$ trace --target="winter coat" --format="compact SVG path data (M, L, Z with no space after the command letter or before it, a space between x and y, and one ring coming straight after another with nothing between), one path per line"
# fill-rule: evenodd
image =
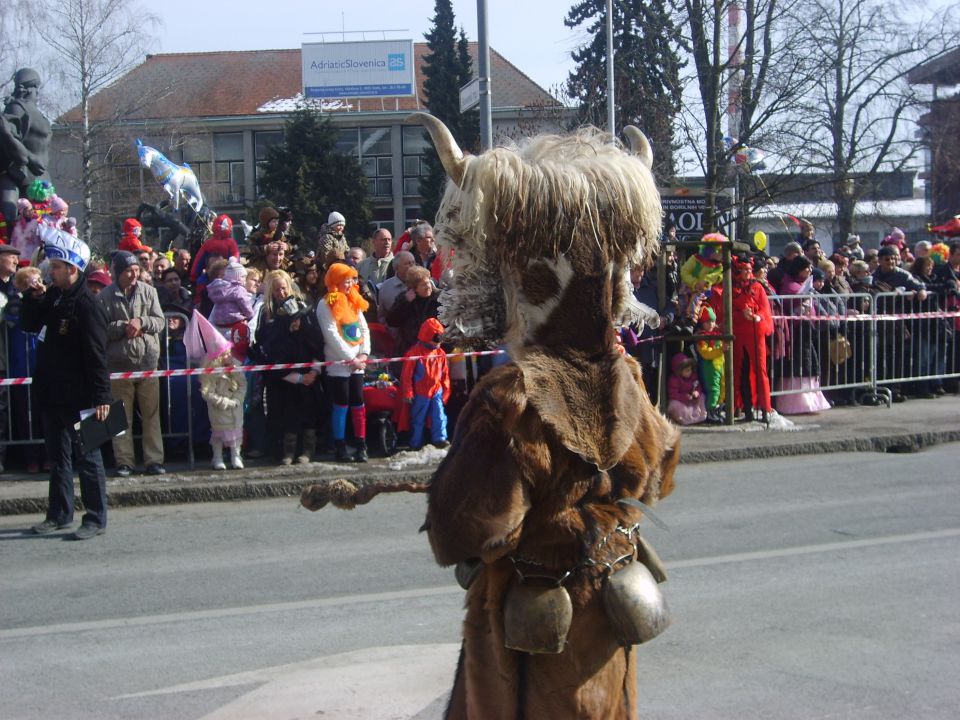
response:
M203 375L200 378L201 394L207 404L209 418L212 431L225 431L242 429L244 410L243 405L247 387L246 379L243 373L239 372Z
M324 357L326 361L338 361L351 360L362 354L369 355L371 349L369 328L363 313L358 313L358 322L363 340L357 345L348 344L341 336L336 322L326 301L322 301L316 307L316 318L324 339ZM340 364L327 367L325 372L332 377L348 377L355 371L348 365Z
M783 368L783 375L789 377L818 377L820 373L820 361L817 345L818 330L815 323L807 319L787 321L786 337L788 346L786 350L788 358ZM783 314L802 318L815 317L817 313L813 295L809 292L810 298L791 298L783 301ZM784 275L780 290L783 295L802 295L803 285L789 275Z
M33 374L33 398L41 409L57 416L64 422L72 423L79 420L79 411L110 403L112 399L107 364L107 319L103 308L88 290L85 277L81 276L77 283L65 291L52 287L39 299L29 293L24 297L21 310L21 320L24 331L42 333L43 338L38 347L36 367Z
M229 281L222 279L215 279L205 287L207 296L213 304L213 309L209 317L211 324L222 327L229 327L239 322L248 321L253 317L253 309L250 295L241 281Z
M406 295L402 294L398 297L386 315L387 324L397 331L397 354L402 355L417 342L417 337L421 326L426 319L438 317L440 292L435 289L429 297L423 298L418 295L411 301L407 300Z
M330 226L324 225L321 229L321 234L317 242L316 257L320 263L326 266L329 253L333 251L339 251L344 257L349 249L349 245L343 234L334 234Z
M429 319L422 324L418 337L418 342L406 352L401 377L400 389L401 399L410 400L417 396L433 398L439 391L445 404L449 399L451 391L448 362L445 351L433 342L435 334L443 332L443 328L437 319Z
M692 393L702 391L695 369L687 379L680 375L680 370L684 364L690 362L692 367L692 358L682 353L676 353L671 362L672 373L667 383L668 396L671 401L677 401L684 404L688 404L694 401L690 397Z
M108 323L107 330L107 353L108 365L111 371L132 371L155 370L158 366L160 351L159 335L165 327L165 320L155 288L147 284L137 281L132 294L128 299L117 283L108 286L97 296L97 300L106 311ZM133 318L141 318L143 333L139 336L131 339L126 336L127 322Z

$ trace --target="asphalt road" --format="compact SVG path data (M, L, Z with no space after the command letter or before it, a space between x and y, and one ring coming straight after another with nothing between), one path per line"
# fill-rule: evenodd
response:
M107 534L84 543L21 533L36 517L0 517L0 718L11 720L55 718L233 718L246 697L271 686L279 697L295 695L283 679L309 677L310 717L428 717L402 708L396 698L417 684L419 707L437 707L452 675L463 598L449 571L434 566L425 538L417 534L425 504L424 496L383 496L359 510L307 512L290 499L113 510ZM960 701L960 627L956 605L960 592L960 446L947 444L913 455L832 455L680 467L677 491L656 509L671 530L648 529L647 535L668 565L670 580L664 587L675 621L664 635L639 650L641 718L956 718ZM383 684L407 671L419 679L404 687Z

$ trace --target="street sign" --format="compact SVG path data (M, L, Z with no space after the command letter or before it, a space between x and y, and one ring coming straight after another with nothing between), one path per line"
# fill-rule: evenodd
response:
M703 225L703 218L706 207L706 199L704 195L666 195L661 198L662 205L665 217L665 224L672 223L677 227L677 239L682 240L699 240L706 232ZM732 215L726 200L718 197L716 223L719 230L730 237L730 227L732 223Z
M459 93L460 101L460 113L466 112L479 104L480 100L480 85L479 78L474 78L460 89Z

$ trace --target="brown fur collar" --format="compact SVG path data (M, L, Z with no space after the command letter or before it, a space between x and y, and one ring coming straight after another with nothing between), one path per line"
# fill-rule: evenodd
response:
M617 464L632 443L640 420L642 388L623 355L612 349L598 358L572 353L563 358L540 350L532 350L516 361L522 372L528 400L536 409L541 418L556 434L564 446L601 470L606 470Z

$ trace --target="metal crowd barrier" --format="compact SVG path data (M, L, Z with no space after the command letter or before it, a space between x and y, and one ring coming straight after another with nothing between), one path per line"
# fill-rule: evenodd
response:
M774 398L816 390L825 391L835 402L838 398L859 403L891 403L900 394L922 396L936 394L945 379L960 378L956 340L957 314L943 311L943 298L930 291L923 301L913 292L881 292L877 293L841 294L774 295L770 297L774 318L774 334L769 340L771 394Z
M40 417L32 398L32 384L0 387L0 410L5 426L0 429L0 445L9 446L43 445L44 439ZM193 377L160 379L162 434L163 440L185 439L188 460L192 470L194 466L193 435ZM35 362L36 333L10 332L9 322L2 322L5 369L4 377L31 377ZM182 328L177 334L165 330L161 335L161 355L159 365L163 370L175 367L191 368L190 362L185 352L181 353L183 333L189 318L181 313L164 313L168 329L172 319L182 322ZM181 408L186 408L185 430L173 429L174 419ZM16 355L22 368L11 370L11 363ZM19 339L19 347L13 347L12 343ZM42 447L38 452L43 455Z
M874 313L879 317L874 322L876 326L876 382L880 391L889 394L928 395L941 387L944 379L960 377L956 348L956 318L944 308L943 297L928 291L923 301L915 292L881 292L874 296Z

